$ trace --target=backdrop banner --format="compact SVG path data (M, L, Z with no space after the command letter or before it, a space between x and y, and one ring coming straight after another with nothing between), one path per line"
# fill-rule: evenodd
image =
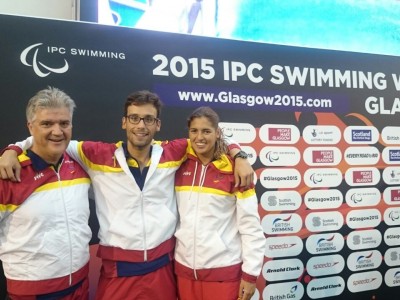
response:
M239 142L247 153L255 171L261 221L267 240L263 269L257 283L256 299L268 300L337 298L358 300L373 299L395 299L400 291L400 95L400 57L304 48L183 35L94 24L0 15L0 88L1 92L0 147L27 137L25 106L33 94L49 85L62 89L76 101L78 107L74 117L74 138L82 140L101 140L111 142L126 139L121 124L124 100L133 91L147 89L158 93L165 105L161 116L162 128L156 139L170 139L187 136L186 118L195 107L210 106L219 113L224 134Z

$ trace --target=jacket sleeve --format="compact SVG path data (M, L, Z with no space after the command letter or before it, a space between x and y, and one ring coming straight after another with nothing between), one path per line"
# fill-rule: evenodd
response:
M249 282L255 282L259 274L260 274L263 263L265 252L266 240L262 228L258 211L258 202L254 188L243 191L236 191L237 205L237 215L238 229L241 235L242 247L242 257L243 263L242 268L243 274L241 278Z

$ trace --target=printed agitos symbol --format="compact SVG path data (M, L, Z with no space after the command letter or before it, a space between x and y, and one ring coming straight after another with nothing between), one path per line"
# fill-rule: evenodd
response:
M391 211L389 214L390 219L393 221L398 220L400 217L398 212L396 211Z
M315 184L322 182L323 179L322 178L320 175L314 173L310 176L310 180Z
M280 221L286 222L291 221L289 220L293 217L292 216L291 214L289 217L285 219L277 218L274 220L272 225L276 225L274 224Z
M64 59L64 66L57 68L51 67L46 65L38 60L38 56L39 48L43 43L38 43L32 45L28 47L23 50L20 56L20 61L25 65L31 67L33 67L34 72L40 77L45 77L49 75L51 73L56 73L61 74L67 72L69 68L68 62ZM32 50L33 52L32 63L28 63L27 58L29 54ZM43 71L43 70L43 69L48 71L49 72Z
M276 152L270 151L268 151L266 155L266 159L270 162L278 161L279 160L279 156Z
M355 193L351 195L351 199L354 203L358 203L362 201L363 200L361 195L359 193Z
M398 279L399 277L400 279L400 271L398 271L394 274L394 278Z

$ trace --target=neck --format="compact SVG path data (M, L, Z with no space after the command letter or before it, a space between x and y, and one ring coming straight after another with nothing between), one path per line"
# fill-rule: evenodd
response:
M150 159L151 151L151 145L148 145L141 147L132 146L132 145L128 143L127 148L129 155L133 158L139 163L140 169L143 169L147 164Z

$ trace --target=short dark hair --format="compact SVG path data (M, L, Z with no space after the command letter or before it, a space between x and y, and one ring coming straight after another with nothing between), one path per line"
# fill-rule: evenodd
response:
M128 107L132 105L140 106L146 104L151 104L155 107L157 111L157 116L155 117L159 118L161 114L162 102L158 95L147 90L141 90L143 91L138 91L133 93L128 96L125 102L124 111L124 116L126 116L128 112Z

